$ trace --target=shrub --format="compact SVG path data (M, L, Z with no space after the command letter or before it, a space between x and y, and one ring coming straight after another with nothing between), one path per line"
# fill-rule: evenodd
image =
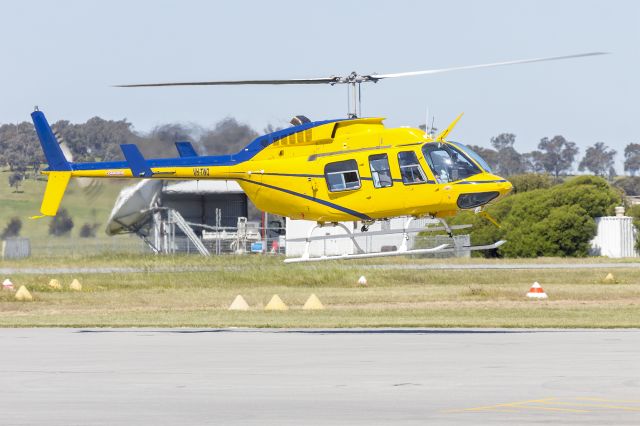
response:
M490 244L505 238L508 242L492 253L484 253L485 256L527 257L546 256L584 256L588 254L590 240L595 236L596 228L594 218L613 214L615 206L621 203L621 195L602 178L591 176L580 176L555 186L518 193L505 198L487 207L486 211L501 223L501 228L497 228L486 220L467 211L455 218L454 223L469 223L473 225L471 236L473 245Z
M80 238L92 238L96 236L96 231L100 224L96 223L91 224L89 223L84 223L80 229L79 234Z
M9 221L4 229L0 235L0 239L3 239L11 237L15 237L19 235L22 225L22 221L17 217L12 217Z
M74 225L72 218L69 215L66 209L61 209L56 216L52 218L51 222L49 224L49 235L60 236L65 235L70 233Z
M635 205L626 210L626 214L633 218L633 224L638 231L639 231L636 236L636 242L635 246L636 250L640 251L640 205Z
M553 184L553 180L551 176L547 174L540 174L531 173L527 174L523 174L511 176L509 179L513 186L513 193L519 193L526 192L537 189L543 189L550 188Z

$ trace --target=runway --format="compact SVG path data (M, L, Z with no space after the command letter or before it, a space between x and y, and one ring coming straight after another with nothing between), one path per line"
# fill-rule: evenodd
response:
M93 330L61 329L0 329L0 425L77 425L328 424L448 424L566 424L571 425L640 424L640 369L638 361L640 330L523 330L463 329L285 330L103 329Z
M596 269L635 269L640 268L640 262L608 262L606 263L477 263L466 264L444 263L376 264L366 265L366 268L388 270L402 269L429 270L530 270L551 269L555 270ZM148 267L116 267L106 266L104 267L0 267L0 275L9 275L18 274L31 275L54 274L89 274L164 273L201 272L227 270L225 271L241 270L239 266L218 266L212 267L202 266L168 267L164 266ZM346 260L339 266L344 269L360 269L363 267Z

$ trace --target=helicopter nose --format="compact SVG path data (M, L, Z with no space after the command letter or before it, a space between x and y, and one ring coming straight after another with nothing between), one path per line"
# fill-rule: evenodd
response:
M513 188L513 184L505 179L503 183L502 184L502 188L501 192L505 195L511 192Z

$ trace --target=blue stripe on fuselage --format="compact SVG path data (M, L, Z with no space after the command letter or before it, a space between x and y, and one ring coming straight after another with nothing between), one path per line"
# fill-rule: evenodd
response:
M312 201L326 206L343 212L358 218L362 220L371 220L371 218L367 215L342 206L333 203L328 201L303 194L283 188L243 178L238 178L235 180L242 180L242 181L276 190Z
M345 120L346 119L335 119L331 120L316 121L284 129L258 137L250 143L238 153L230 155L209 156L177 158L146 159L146 163L150 168L163 167L220 166L232 166L250 160L262 150L273 143L281 139L296 133L326 124L332 123ZM129 168L127 161L112 161L110 162L78 163L71 164L73 170L127 169Z

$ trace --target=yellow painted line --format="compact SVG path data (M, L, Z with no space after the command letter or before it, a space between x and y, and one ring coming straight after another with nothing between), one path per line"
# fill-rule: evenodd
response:
M602 398L584 397L577 397L576 400L592 401L603 402L624 403L640 404L640 400L636 400L614 399Z
M528 400L522 401L518 401L509 403L497 404L488 406L472 407L473 408L456 409L443 411L446 413L451 413L469 411L473 411L492 410L506 408L513 408L518 409L521 405L526 404L540 402L551 401L557 398L546 398L542 399Z
M622 406L606 404L585 403L575 402L566 402L556 401L554 402L541 402L541 404L556 405L578 406L583 407L604 408L617 410L636 411L640 411L640 407L636 407Z
M489 411L503 413L518 413L522 410L516 409L503 409L497 408L495 409L490 409L492 410L487 409L486 411Z
M543 407L532 405L524 405L519 408L526 409L538 410L553 411L569 412L582 413L587 413L591 412L591 411L580 409L563 408L549 407ZM554 403L547 403L549 404L553 404Z

